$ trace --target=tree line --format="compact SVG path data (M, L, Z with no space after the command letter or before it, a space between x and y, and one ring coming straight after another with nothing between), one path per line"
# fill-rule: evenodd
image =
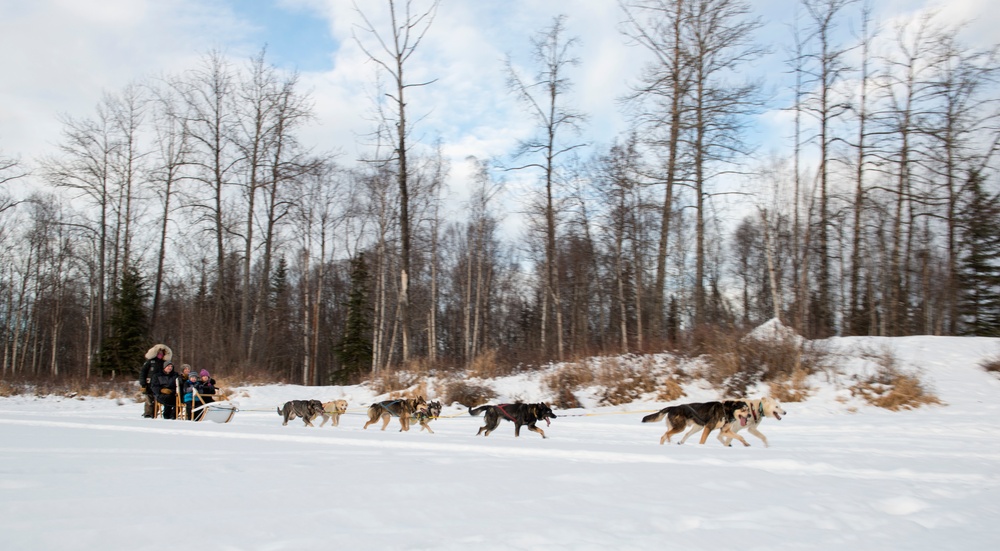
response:
M742 0L620 0L621 35L651 55L621 103L631 129L602 145L581 138L588 116L572 104L579 37L567 36L566 16L556 17L530 36L531 66L506 61L503 71L534 130L504 159L473 159L463 220L442 215L451 169L440 142L418 143L419 105L412 102L412 89L435 84L408 80L439 7L387 0L389 24L381 29L361 12L354 36L380 75L368 153L350 162L301 143L301 130L315 114L297 76L270 65L265 50L241 63L213 51L183 73L150 77L104 96L89 117L63 116L61 140L51 153L30 162L0 154L0 338L3 342L3 377L130 377L152 342L167 342L182 361L239 376L314 385L351 382L401 369L462 369L485 359L514 367L597 354L696 347L706 331L741 329L776 317L806 336L932 334L1000 335L1000 217L995 155L1000 139L997 47L971 48L932 14L880 27L866 4L850 0L801 0L784 49L760 41L761 21ZM534 180L522 234L502 233L504 184L514 176ZM749 132L765 112L793 121L785 151L766 155L755 149ZM789 101L776 100L754 68L768 54L779 54L793 86ZM15 181L37 183L31 196L17 198L8 190Z

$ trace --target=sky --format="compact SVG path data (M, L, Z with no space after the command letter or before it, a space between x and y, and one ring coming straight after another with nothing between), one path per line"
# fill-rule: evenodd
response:
M129 83L192 69L209 50L219 50L240 64L266 46L268 58L277 67L299 73L303 89L311 94L317 119L302 133L303 142L318 151L336 152L347 165L360 157L372 126L370 117L375 66L367 61L353 37L360 20L352 1L343 0L0 0L0 141L0 153L30 163L53 150L60 139L60 116L92 117L103 93L116 93ZM442 0L434 24L410 65L412 81L435 80L432 85L411 90L410 104L418 141L429 145L440 138L445 155L452 161L452 180L465 180L473 170L466 157L506 159L518 140L531 134L533 125L504 85L503 60L509 55L516 66L530 73L527 55L531 35L549 26L556 15L567 14L567 36L580 38L576 53L581 62L570 74L574 87L566 99L589 119L581 142L608 145L628 127L617 100L630 89L648 54L626 42L619 30L620 14L615 0ZM992 0L879 0L875 7L884 25L923 9L941 9L945 21L970 21L964 35L973 45L1000 43L1000 11L989 7ZM766 24L760 35L764 42L784 41L795 13L795 0L756 0L750 3ZM753 130L765 151L787 143L787 117L774 112L760 116ZM783 75L780 46L752 68L779 97ZM386 20L385 1L365 0L356 3L377 25ZM416 0L416 9L429 4L426 0Z
M782 404L786 414L780 421L768 417L759 427L770 445L743 431L751 447L723 447L713 435L701 446L694 437L682 445L659 443L665 424L639 422L647 413L668 405L650 394L622 406L598 406L599 386L575 392L584 408L557 410L544 438L526 430L516 439L512 423L504 422L488 437L475 436L483 417L471 417L461 405L448 405L429 432L399 432L395 418L386 431L364 427L366 405L385 398L366 387L228 386L225 373L212 372L239 408L229 424L141 418L142 405L125 396L117 399L24 395L0 398L0 532L4 551L174 550L184 548L254 551L335 549L595 551L681 549L918 551L994 549L1000 537L1000 441L991 433L999 413L1000 380L978 364L1000 353L1000 339L951 337L847 338L817 342L836 356L829 370L808 379L813 392L806 401ZM904 372L917 374L945 405L893 412L868 405L849 392L855 376L874 374L873 356L890 352ZM307 427L297 418L284 427L275 408L288 399L348 399L349 409L337 427ZM522 399L530 403L553 398L543 382L549 370L481 381L498 393L493 403ZM683 385L687 395L671 404L720 399L716 390L697 378ZM646 362L637 356L619 358L622 364L665 365L665 354ZM422 380L434 399L441 380ZM766 395L767 386L758 386L750 396Z

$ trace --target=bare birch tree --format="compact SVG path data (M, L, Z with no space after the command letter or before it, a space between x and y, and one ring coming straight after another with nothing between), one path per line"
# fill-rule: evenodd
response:
M470 367L475 359L483 351L485 311L487 307L488 291L493 251L492 243L495 237L496 220L492 211L496 196L502 189L501 183L494 180L489 173L487 162L471 159L475 166L474 182L469 204L469 218L467 224L467 250L463 316L464 349L463 351L466 368Z
M159 197L162 205L156 265L150 321L150 330L153 335L157 335L157 324L166 267L167 244L173 207L172 202L177 192L177 187L184 178L184 170L190 154L190 142L179 98L172 88L165 87L155 91L155 97L153 105L153 158L151 165L150 180L155 192Z
M550 303L554 318L554 328L557 358L562 359L564 351L563 307L557 267L557 193L559 161L566 155L585 144L566 139L566 134L572 135L578 132L586 116L568 107L566 96L572 88L567 72L580 61L572 53L579 40L565 37L565 16L556 16L550 26L539 32L531 40L531 55L537 71L531 78L523 76L508 55L506 62L506 71L509 88L525 106L538 131L537 135L521 141L516 154L517 158L533 158L529 163L509 168L513 170L534 169L541 171L544 190L545 246L544 284L541 332L541 346L546 349L547 315Z
M234 290L227 287L228 274L227 265L228 242L232 231L228 211L228 189L236 183L236 170L239 157L232 140L232 128L235 121L235 113L233 108L234 78L231 67L220 52L214 51L204 56L199 67L185 75L177 85L185 103L185 123L191 139L191 177L196 183L195 200L187 206L195 211L197 220L213 238L215 251L214 277L211 282L213 322L211 328L210 342L219 360L239 357L232 348L232 344L224 346L224 342L230 341L228 333L232 328L232 321L228 313L232 306L226 303L227 293Z
M692 73L691 94L691 149L694 172L691 187L694 193L695 231L694 315L696 324L704 323L706 306L705 284L707 275L706 229L708 208L705 201L712 195L708 184L719 175L714 167L750 152L742 137L748 116L758 108L757 83L730 83L732 73L738 74L750 63L762 56L767 51L753 42L753 35L762 24L759 18L751 17L749 5L741 0L698 0L692 3L685 25L690 39L689 53Z
M862 294L861 286L863 243L862 238L864 234L863 219L867 194L866 185L866 172L871 161L869 147L871 129L870 124L869 88L873 80L870 67L872 43L877 35L878 29L873 27L871 2L866 2L862 9L862 15L860 35L861 61L858 96L853 108L857 117L857 139L853 145L857 151L854 170L854 194L851 208L853 216L851 231L849 274L849 285L845 317L844 334L869 334L872 328L865 330L867 315L861 310Z
M411 176L408 164L410 151L408 143L412 130L412 125L408 120L409 110L405 94L411 89L432 84L434 80L423 82L411 82L403 72L433 23L440 0L434 0L426 10L418 12L414 11L413 0L405 0L399 12L396 0L387 0L390 16L390 28L388 32L378 30L368 17L355 5L355 9L362 17L364 24L360 29L378 44L378 50L369 47L355 34L355 39L370 60L377 64L389 78L394 89L386 94L392 104L391 124L384 125L393 135L394 150L391 158L384 161L397 163L397 180L399 189L400 253L398 312L402 333L402 362L407 363L410 357L410 301L411 255L410 182Z
M652 53L655 58L645 69L633 94L625 98L630 102L647 103L648 107L637 107L639 128L651 130L650 145L661 152L660 157L665 159L661 177L656 179L664 184L654 286L653 319L659 331L665 332L666 300L665 302L668 246L672 228L676 186L682 180L681 155L683 123L687 107L686 97L691 84L690 58L685 50L684 28L687 16L686 7L690 0L620 0L619 4L626 15L626 26L623 32L635 42Z
M59 154L42 160L42 170L45 180L56 187L67 190L74 199L83 199L86 205L93 209L91 215L95 218L78 224L93 233L95 240L96 269L92 295L94 302L93 317L91 325L95 332L90 362L94 353L100 350L103 343L108 285L108 252L111 242L109 231L115 193L115 186L112 164L118 144L113 131L113 124L108 113L99 106L96 119L63 117L63 138L58 147ZM21 295L26 291L22 286Z
M828 336L835 328L831 291L832 284L830 231L832 226L830 200L832 195L830 178L833 155L831 147L835 140L832 123L845 112L845 104L835 96L835 87L844 77L846 70L845 59L848 49L837 44L835 30L845 8L856 0L801 0L810 20L809 33L816 49L804 53L808 63L804 72L809 78L805 84L812 86L815 91L806 98L804 111L815 119L818 129L816 139L819 150L817 223L816 228L816 295L811 322L815 335ZM810 293L803 289L804 297L808 297Z

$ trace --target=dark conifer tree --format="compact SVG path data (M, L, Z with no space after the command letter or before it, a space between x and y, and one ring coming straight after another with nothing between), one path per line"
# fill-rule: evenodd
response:
M149 313L145 305L148 295L143 278L137 268L130 263L123 272L119 288L111 305L112 312L108 324L107 336L98 358L98 368L102 373L110 375L120 374L137 375L144 360L144 355L151 344L149 332Z
M281 308L286 304L289 292L288 281L288 267L286 259L283 256L278 259L277 265L271 277L270 288L270 307L273 309Z
M336 344L335 354L341 367L331 375L331 384L346 384L356 382L360 375L372 363L372 352L369 293L370 280L363 252L351 261L351 287L346 305L347 313L344 331L341 340Z
M678 302L676 296L671 296L669 303L666 326L667 332L667 338L672 345L676 345L679 334L680 326L680 315Z
M970 175L966 192L968 199L963 218L961 237L964 251L960 259L960 275L959 310L963 335L1000 336L1000 206L997 195L992 195L983 189L981 176L975 172Z

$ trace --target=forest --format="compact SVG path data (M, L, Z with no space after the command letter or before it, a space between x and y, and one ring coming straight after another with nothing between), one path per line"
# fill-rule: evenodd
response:
M15 151L0 151L0 333L3 381L134 380L150 345L166 342L180 361L246 380L314 385L351 384L398 371L460 371L484 363L509 372L594 355L678 351L696 356L716 334L738 334L775 317L804 336L1000 335L1000 212L997 152L1000 141L1000 51L996 45L966 45L958 28L929 13L889 26L876 23L869 4L859 0L797 0L800 15L786 36L760 37L762 22L748 0L619 0L620 39L639 45L650 58L619 103L630 130L601 144L585 142L579 131L588 118L574 103L574 75L587 70L564 14L525 31L532 64L505 63L505 82L535 131L504 158L474 159L462 219L443 215L453 167L440 142L418 131L422 111L412 94L435 83L416 79L423 37L437 32L438 1L383 0L392 13L390 26L359 11L355 35L381 85L364 156L319 153L302 139L302 129L314 116L312 99L295 74L272 65L265 51L242 61L209 50L189 69L109 90L86 116L63 115L61 140L41 158L24 159ZM780 154L763 153L750 134L759 116L776 112L794 122ZM755 63L778 51L794 84L793 102L777 105ZM512 177L531 179L519 234L503 231L505 182ZM740 204L740 217L721 213L720 202Z

